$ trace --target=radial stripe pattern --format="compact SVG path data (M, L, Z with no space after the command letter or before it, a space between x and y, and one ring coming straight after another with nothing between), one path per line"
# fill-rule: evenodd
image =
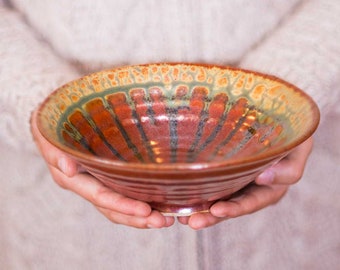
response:
M278 144L286 138L282 134L284 129L279 121L274 121L269 115L263 117L264 112L258 110L244 98L232 99L225 93L212 94L207 87L199 86L190 87L179 85L172 91L173 95L165 94L165 89L155 86L148 88L136 88L123 92L118 91L77 104L62 124L61 137L71 146L81 151L93 153L102 157L116 159L122 161L149 163L201 162L216 161L236 156L240 157L260 153L273 144Z

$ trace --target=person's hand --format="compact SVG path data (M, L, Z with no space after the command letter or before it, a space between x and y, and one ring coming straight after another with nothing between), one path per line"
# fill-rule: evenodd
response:
M195 214L189 217L179 217L178 220L183 224L188 225L194 229L200 229L214 225L226 219L238 217L244 215L253 213L270 205L277 203L284 195L290 186L300 180L303 174L304 168L309 155L312 149L313 142L312 138L310 138L291 152L288 156L275 165L265 171L255 179L255 183L246 188L237 196L225 201L219 201L212 205L209 213L201 213Z
M121 224L138 228L159 228L171 226L174 222L174 217L165 217L157 211L152 210L150 206L146 203L128 198L114 192L102 184L91 175L82 171L78 164L48 142L40 133L37 128L36 121L36 112L33 112L31 120L31 130L36 143L43 157L47 163L48 167L53 178L58 185L79 195L90 202L105 216L114 223Z

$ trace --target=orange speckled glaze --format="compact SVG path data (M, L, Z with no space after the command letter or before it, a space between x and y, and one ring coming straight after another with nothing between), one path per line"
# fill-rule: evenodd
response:
M167 214L188 215L198 211L206 211L213 201L229 196L254 180L256 176L269 166L283 157L291 150L312 135L319 123L319 111L314 101L302 91L292 85L274 77L244 70L210 65L163 63L122 67L89 75L64 85L49 96L41 107L39 113L38 125L41 132L50 142L73 157L101 181L118 192L130 197L149 202L157 209Z

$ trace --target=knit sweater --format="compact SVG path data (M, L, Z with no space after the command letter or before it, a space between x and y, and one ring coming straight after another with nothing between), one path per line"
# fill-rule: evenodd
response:
M312 204L317 193L317 175L322 175L321 168L314 178L311 167L306 175L311 178L312 187L303 186L287 195L287 202L280 205L277 212L271 208L251 216L222 223L207 230L197 233L177 224L170 229L155 231L142 231L109 223L85 202L73 194L63 192L55 186L36 151L30 135L29 119L31 113L44 98L56 87L87 73L120 65L170 61L210 63L221 65L231 65L275 75L294 84L312 96L318 104L322 113L322 121L327 123L326 115L331 115L339 99L340 87L340 6L336 0L301 0L221 1L217 0L159 1L155 0L77 1L8 0L0 2L0 150L8 156L0 162L0 179L11 180L9 185L1 184L0 195L2 205L0 220L0 242L5 243L0 245L0 265L7 269L84 269L227 269L303 269L310 264L306 256L313 256L319 253L317 249L297 255L298 259L289 257L308 245L308 237L299 235L297 230L290 230L289 224L280 222L283 215L290 216L298 225L298 229L304 228L309 208L300 216L290 212L291 207L300 202L299 197L306 188L308 202ZM327 252L329 266L336 265L336 243L332 241L333 254L325 241L319 243ZM274 245L283 255L275 254L268 245L274 235L289 239L298 238L290 248L290 240L274 239ZM328 215L331 224L329 228L334 231L338 218ZM323 205L339 209L337 204L318 200ZM312 224L323 225L321 213L319 219ZM332 154L340 159L340 151L334 150ZM324 159L323 164L330 164L331 157ZM315 166L320 161L311 159ZM336 173L335 167L326 167ZM328 189L322 194L332 194Z
M337 26L339 7L335 1L273 1L269 0L255 1L196 1L167 1L161 4L156 0L138 1L133 0L109 1L56 1L27 1L15 0L11 4L23 13L24 17L6 10L2 11L0 32L3 49L1 68L2 97L0 106L3 119L0 124L2 140L14 145L27 145L27 141L30 137L28 121L31 111L51 90L61 84L82 74L105 68L128 64L171 61L199 62L238 66L276 75L298 86L310 94L318 103L322 110L329 108L336 101L334 87L339 86L340 74L339 44L340 30ZM13 71L18 75L15 81Z

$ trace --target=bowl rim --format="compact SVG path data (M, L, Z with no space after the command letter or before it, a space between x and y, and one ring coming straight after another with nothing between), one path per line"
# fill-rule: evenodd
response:
M293 84L271 74L267 74L252 70L236 67L203 63L181 62L157 62L155 63L137 64L118 66L109 69L105 69L82 76L68 82L52 91L42 102L38 107L37 112L37 124L38 130L41 134L49 143L80 163L90 164L94 162L95 164L106 168L111 167L119 168L121 170L142 170L149 171L156 170L163 171L186 170L194 170L207 168L214 169L224 167L246 167L255 163L259 163L284 157L286 155L296 147L311 137L318 127L320 120L320 111L316 102L305 92ZM41 115L44 108L47 104L51 97L57 94L59 90L70 84L88 77L107 72L115 72L122 69L138 67L159 66L177 66L175 65L194 66L209 68L217 68L226 70L239 71L245 73L250 74L274 81L284 85L291 89L292 91L297 92L310 103L313 121L310 129L305 131L301 136L285 146L247 157L235 159L230 159L219 161L184 163L151 163L129 162L114 160L108 158L100 157L82 152L67 146L48 136L48 132L44 128Z

